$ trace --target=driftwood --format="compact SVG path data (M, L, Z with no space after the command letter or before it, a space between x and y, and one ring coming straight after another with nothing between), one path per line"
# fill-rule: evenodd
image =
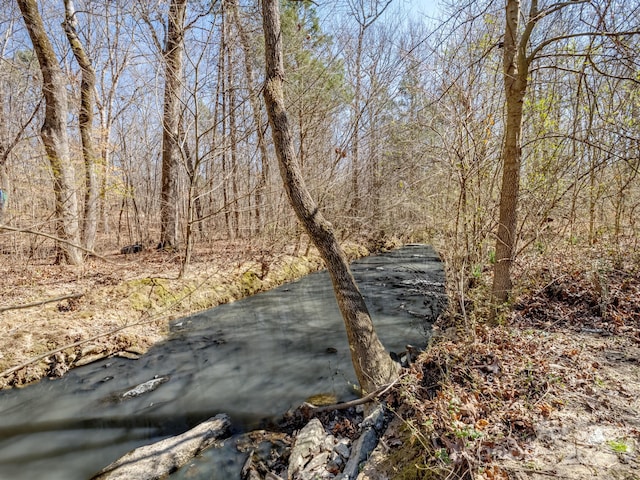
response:
M224 437L228 434L231 423L229 417L224 414L219 414L188 431L180 435L166 439L156 443L138 448L128 453L105 468L90 480L154 480L164 478L190 461L193 457L214 444L216 440Z
M27 304L19 305L12 306L0 307L0 313L12 310L25 309L43 305L50 303L61 301L67 299L73 299L82 297L85 293L76 293L39 301Z

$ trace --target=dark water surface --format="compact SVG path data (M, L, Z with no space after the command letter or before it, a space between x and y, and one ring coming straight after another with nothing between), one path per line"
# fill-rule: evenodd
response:
M61 379L43 381L19 390L0 392L0 479L84 480L131 449L183 431L220 412L230 414L235 428L241 431L253 428L299 404L311 395L323 392L334 393L341 401L355 398L351 386L355 380L342 320L326 272L319 272L276 289L173 322L169 340L155 346L139 360L111 358L72 370ZM355 277L368 304L379 336L387 349L396 352L403 351L407 343L423 347L428 339L430 324L441 310L444 300L444 274L438 257L429 246L411 245L388 253L359 260L352 265ZM156 376L163 381L155 391L136 396L123 394Z

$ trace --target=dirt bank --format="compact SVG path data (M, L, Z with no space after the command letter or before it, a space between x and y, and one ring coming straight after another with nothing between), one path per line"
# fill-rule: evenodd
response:
M404 479L547 480L551 478L580 480L595 479L640 480L640 263L634 251L611 253L567 248L557 254L536 255L520 260L515 304L500 318L502 326L488 327L487 291L490 278L483 279L467 298L468 317L454 326L443 324L432 348L421 356L408 377L389 400L397 413L397 421L388 431L361 480Z
M101 258L89 258L81 268L36 262L29 265L7 263L0 294L0 388L25 385L46 376L62 376L68 369L111 355L134 357L141 355L153 344L163 339L171 320L274 287L322 268L324 264L313 248L305 255L293 255L293 248L259 249L248 243L222 241L196 252L186 278L179 278L180 256L150 249L128 255L114 253ZM351 259L369 254L365 247L351 244L344 247Z

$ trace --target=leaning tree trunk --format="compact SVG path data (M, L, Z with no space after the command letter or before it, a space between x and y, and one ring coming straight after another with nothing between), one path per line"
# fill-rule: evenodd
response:
M65 10L65 19L63 26L68 40L82 73L81 86L81 96L79 118L79 125L85 169L85 192L84 211L82 231L82 245L89 250L93 250L97 231L98 217L98 204L100 192L97 155L92 136L94 99L94 92L96 80L96 75L90 60L76 32L77 21L75 15L73 0L64 0Z
M63 241L59 242L59 260L66 259L70 264L78 265L83 263L82 251L76 246L80 245L78 222L78 204L74 185L75 177L70 158L69 143L66 123L68 114L67 105L67 94L63 74L52 46L47 36L44 25L39 13L36 0L18 0L18 4L38 59L42 75L44 96L46 101L45 118L41 131L41 136L51 168L54 181L56 220L56 234Z
M178 229L178 185L180 161L179 129L182 81L184 42L184 26L187 0L172 0L168 16L168 28L166 44L164 53L165 63L165 79L162 152L162 178L160 214L161 218L161 232L159 248L171 249L177 245Z
M307 189L294 152L292 133L284 102L283 86L284 74L282 43L282 35L280 23L279 0L263 0L263 25L265 40L266 78L264 96L271 126L274 144L285 189L293 209L322 256L331 277L337 301L345 323L354 368L361 387L364 391L372 391L377 387L392 380L398 373L398 365L392 361L379 340L373 326L368 310L351 273L345 256L337 240L329 222L325 220Z

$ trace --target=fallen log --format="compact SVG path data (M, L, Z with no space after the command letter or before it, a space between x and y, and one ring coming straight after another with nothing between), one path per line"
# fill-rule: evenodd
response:
M157 480L165 477L185 464L195 456L204 450L212 446L215 441L227 435L231 425L230 418L224 414L219 414L188 431L180 435L168 438L153 444L140 447L128 453L105 468L90 479L93 480Z
M0 307L0 313L7 311L13 310L24 309L40 306L50 303L57 302L67 299L74 299L82 297L85 293L75 293L73 294L65 295L53 298L47 299L42 300L31 303L19 305Z

